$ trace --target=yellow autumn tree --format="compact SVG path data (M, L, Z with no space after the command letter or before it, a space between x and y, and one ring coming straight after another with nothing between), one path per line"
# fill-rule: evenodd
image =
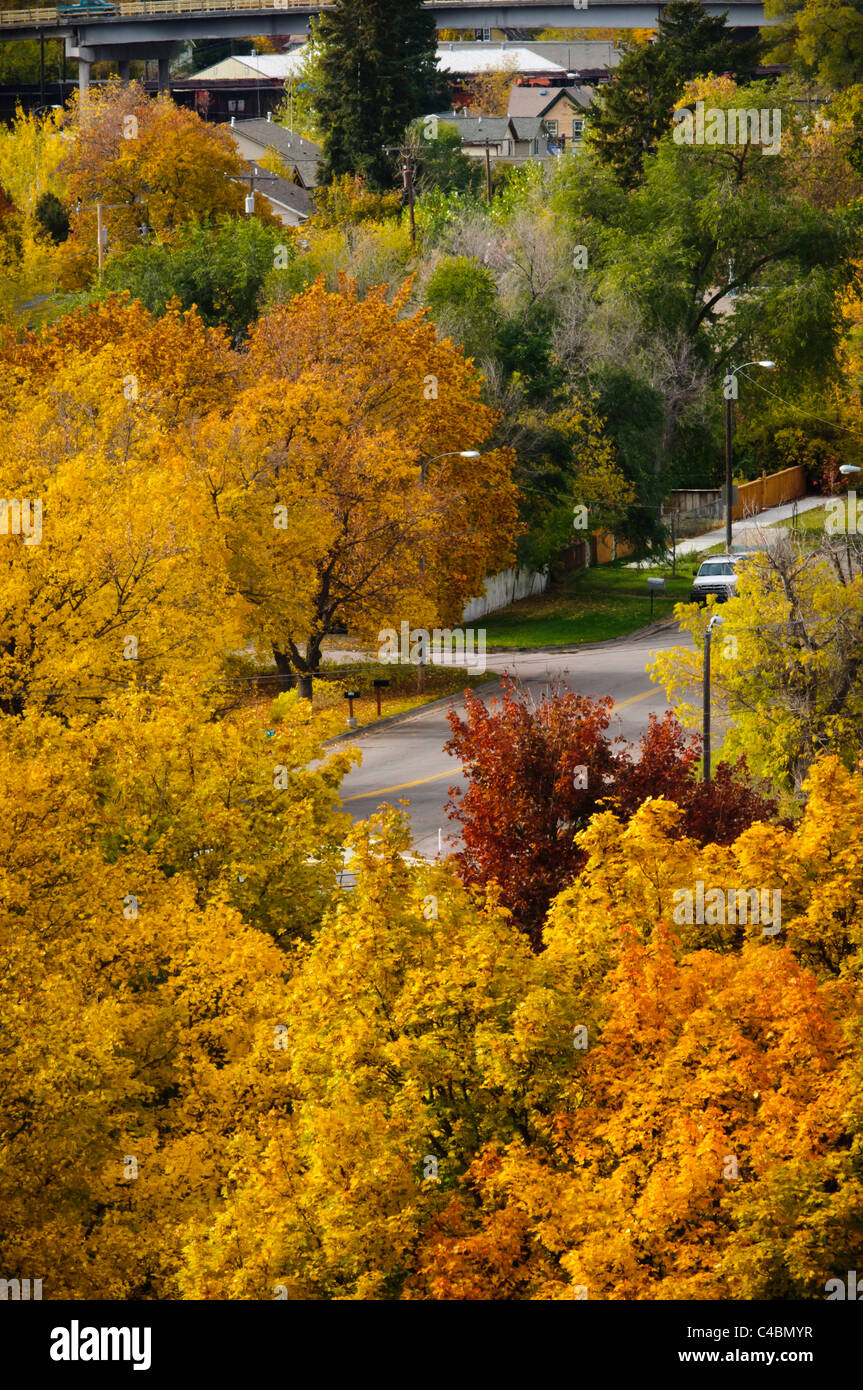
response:
M98 723L37 713L0 717L0 1002L5 1017L0 1062L0 1176L5 1277L42 1278L44 1299L176 1298L179 1240L188 1221L218 1210L229 1172L228 1153L234 1133L289 1111L281 1046L292 939L312 933L327 902L340 895L336 877L347 818L337 810L337 786L356 755L341 750L323 761L305 706L289 701L271 738L254 712L219 720L192 684L179 683L170 695L121 694L106 701Z
M201 1216L187 1226L180 1283L186 1297L264 1297L273 1282L298 1298L527 1299L824 1298L829 1281L860 1262L863 1189L859 1177L863 1072L859 1058L863 779L828 757L812 770L807 807L799 826L755 824L728 846L704 845L680 835L680 811L670 802L649 799L628 823L602 812L580 836L588 864L550 910L543 954L531 955L498 905L455 886L445 866L413 867L403 859L408 840L393 819L357 836L357 887L300 955L291 985L286 1072L293 1109L235 1137L231 1182L215 1222Z
M352 283L344 280L338 293L328 293L321 283L264 316L252 331L243 369L244 385L231 412L205 420L191 445L187 467L195 471L228 551L232 581L247 605L249 636L274 655L280 671L300 673L304 695L318 666L324 637L339 620L373 641L382 627L398 628L402 620L431 630L439 620L458 622L464 601L481 591L486 574L509 563L516 522L516 491L510 479L511 451L492 448L479 459L459 457L461 451L476 450L491 436L497 416L480 401L480 376L449 342L439 342L423 311L407 316L408 283L390 304L382 287L362 299Z
M95 272L97 260L97 203L102 204L108 254L121 252L150 237L170 243L180 226L192 220L209 222L225 214L241 216L244 204L243 163L226 129L201 120L195 112L175 105L166 94L151 100L139 83L111 83L91 93L83 104L76 100L63 128L69 139L61 171L73 219L72 232L61 253L67 287L84 286ZM257 199L256 213L267 216L262 199Z
M232 356L222 333L205 328L195 313L171 312L156 321L138 304L115 299L75 314L20 340L10 331L0 343L0 414L4 439L0 484L5 510L0 545L0 696L5 709L19 710L28 702L92 703L108 688L173 674L193 664L203 679L214 673L219 654L227 647L240 616L230 601L224 563L204 500L196 493L172 435L224 402L231 392Z
M813 550L801 550L788 538L775 539L741 574L734 596L721 606L722 628L713 634L711 676L714 698L732 720L724 737L724 757L745 754L753 771L774 781L790 793L798 793L809 767L820 752L837 752L852 766L863 744L863 677L863 578L859 572L858 539L835 534ZM694 649L675 648L657 655L648 670L665 688L684 724L700 725L700 706L693 689L701 684L704 634L714 608L679 604L674 612L697 644Z

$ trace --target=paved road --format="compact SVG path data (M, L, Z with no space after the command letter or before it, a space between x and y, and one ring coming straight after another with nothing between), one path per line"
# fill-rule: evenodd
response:
M352 741L363 751L363 763L346 778L341 792L346 809L358 820L368 817L382 802L397 805L402 798L408 802L415 847L419 854L434 858L440 846L445 854L452 849L452 826L444 810L451 785L463 785L459 764L442 750L450 732L446 717L449 707L463 712L463 701L455 700L420 713L403 722L355 736ZM590 648L491 655L487 661L497 672L515 674L538 696L553 678L560 677L570 689L592 696L611 694L617 702L611 732L636 740L646 726L649 712L662 713L667 707L664 692L652 684L644 669L653 651L692 643L688 635L678 633L674 624L646 635ZM486 701L500 691L499 681L480 692Z

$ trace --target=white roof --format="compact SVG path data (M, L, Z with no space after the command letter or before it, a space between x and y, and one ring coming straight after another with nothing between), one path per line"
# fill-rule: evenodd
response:
M453 43L440 46L436 49L440 72L458 75L470 75L482 72L512 71L518 73L560 75L568 70L526 47L500 47L488 44ZM249 70L249 75L275 79L285 79L299 75L308 47L304 45L288 53L274 54L236 55L194 74L194 78L215 79L230 75L232 65L240 64Z
M248 71L249 78L259 77L274 79L287 79L298 75L306 56L305 46L283 54L256 54L234 55L192 75L193 79L218 80L237 76L237 65Z
M437 54L439 67L442 72L469 75L482 72L511 70L515 73L532 73L561 74L567 71L564 67L544 57L527 47L498 47L488 44L453 43L438 47Z

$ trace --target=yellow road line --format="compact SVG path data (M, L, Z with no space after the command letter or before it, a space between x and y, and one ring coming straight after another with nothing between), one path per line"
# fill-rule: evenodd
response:
M405 783L347 798L343 798L343 804L352 801L361 800L384 795L388 793L414 787L445 778L457 778L460 773L453 768L445 772L414 781Z
M625 708L657 692L657 686L642 692L623 701L616 703L613 707L612 712Z
M342 804L386 795L390 793L415 787L446 778L456 778L460 775L454 768L442 773L358 795L342 798ZM656 686L646 691L615 704L612 712L622 709L655 693Z

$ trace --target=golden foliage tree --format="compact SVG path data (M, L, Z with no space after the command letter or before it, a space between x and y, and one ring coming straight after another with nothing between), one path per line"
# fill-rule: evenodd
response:
M807 809L798 827L754 825L729 846L703 845L680 835L680 813L671 802L648 800L627 824L601 813L580 837L588 862L579 880L551 907L543 955L532 957L491 895L485 902L454 886L444 865L411 870L402 857L408 841L391 820L374 840L358 832L357 889L303 952L291 984L285 1071L292 1113L236 1136L231 1186L215 1222L200 1218L188 1225L180 1284L186 1297L262 1297L273 1280L295 1298L824 1298L827 1280L858 1264L861 1254L859 968L863 926L859 841L863 824L863 780L828 757L812 772ZM754 886L774 896L765 917L725 911L729 893ZM686 915L679 903L700 884L720 892L724 909Z
M95 271L97 256L96 203L103 204L103 221L109 251L121 252L151 236L170 243L179 227L190 220L211 221L225 214L241 216L243 209L242 161L226 129L201 120L195 112L177 106L165 95L150 100L140 84L111 83L100 92L91 92L85 104L76 103L67 127L70 138L61 171L70 205L81 209L73 219L73 231L62 251L66 284L76 287L87 282Z
M302 705L287 708L271 739L254 713L216 721L194 687L181 684L171 696L120 695L108 701L97 725L40 714L2 719L0 754L2 873L0 877L0 1000L5 1023L0 1058L0 1177L5 1275L43 1278L45 1298L175 1298L180 1234L192 1217L219 1206L234 1131L286 1110L279 1038L290 953L276 945L310 932L334 893L345 817L336 810L336 787L355 756L341 751L309 770L320 751ZM286 770L284 785L274 775L274 764Z
M111 687L175 673L191 663L203 679L211 673L240 617L229 598L224 560L209 530L209 516L170 436L188 421L210 413L231 389L231 355L222 333L205 328L196 315L171 312L156 322L139 304L115 299L62 319L43 333L27 333L21 341L9 330L0 344L0 414L5 442L0 468L0 493L10 511L0 541L3 581L0 602L0 698L6 710L20 710L28 702L92 700Z
M479 460L436 456L475 448L491 435L497 416L481 402L479 374L448 341L440 342L423 312L405 316L409 284L388 304L383 287L360 300L355 285L343 280L339 293L328 293L321 283L263 317L251 333L242 389L231 412L204 422L192 448L192 464L222 529L234 584L248 606L252 637L274 652L280 670L300 673L307 694L326 633L339 619L369 638L403 620L431 629L439 618L457 622L465 600L481 591L486 574L509 563L516 511L516 491L510 480L511 451L491 450Z

